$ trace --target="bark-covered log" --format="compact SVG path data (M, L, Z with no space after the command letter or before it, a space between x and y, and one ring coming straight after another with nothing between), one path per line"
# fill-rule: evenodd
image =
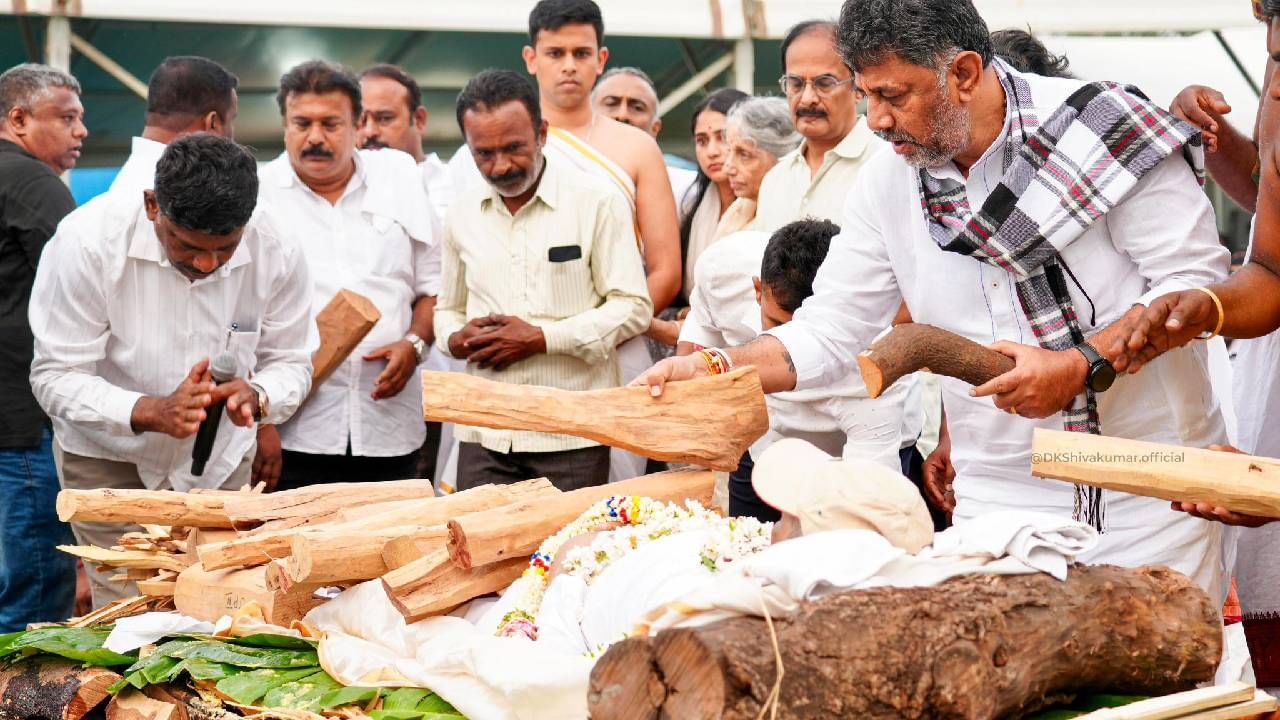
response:
M0 720L78 720L109 697L106 689L122 678L116 673L104 668L82 667L68 660L49 658L38 658L0 667Z
M1110 566L1076 567L1065 583L1044 575L960 577L932 588L884 588L843 593L805 604L795 618L775 621L776 645L784 669L777 718L966 719L1016 718L1081 693L1108 692L1154 696L1187 689L1212 678L1222 650L1221 618L1206 594L1185 577L1165 568L1122 569ZM666 630L651 638L633 638L611 648L593 670L589 703L593 720L644 718L756 718L776 682L777 670L773 638L763 618L736 618L697 628ZM650 678L661 679L661 693Z
M858 366L870 397L875 398L898 379L910 373L926 369L935 374L955 377L973 385L980 385L1014 368L1012 359L959 335L927 324L907 323L898 326L857 357Z

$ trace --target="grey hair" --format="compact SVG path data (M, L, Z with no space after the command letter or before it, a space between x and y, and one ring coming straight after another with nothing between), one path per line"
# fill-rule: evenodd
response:
M777 97L752 97L740 101L731 108L726 117L726 128L735 128L758 147L776 157L780 157L797 148L803 139L795 128L787 101Z
M837 45L847 64L856 71L882 63L892 54L911 64L934 69L944 66L945 59L961 51L973 51L981 56L984 67L990 63L994 54L990 35L986 25L971 0L846 0L840 14Z
M639 68L629 66L611 68L599 77L591 93L593 97L597 90L604 82L613 77L619 75L628 75L636 78L644 82L654 93L655 97L658 95L655 83L648 74Z
M1264 19L1268 20L1277 16L1280 16L1280 0L1261 0L1261 13Z
M80 83L71 75L48 65L29 63L25 63L13 67L0 74L0 119L6 117L13 108L31 109L41 96L54 87L68 88L78 95L82 93Z

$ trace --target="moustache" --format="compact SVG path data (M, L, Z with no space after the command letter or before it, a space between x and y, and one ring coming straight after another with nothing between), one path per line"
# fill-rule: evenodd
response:
M312 157L327 158L332 158L333 154L331 151L321 146L314 146L304 149L301 154L301 157L306 158Z
M486 176L489 182L494 185L511 185L524 180L527 176L527 172L520 170L513 170L500 175L494 175Z
M827 118L828 114L826 111L819 108L798 108L795 116L800 117Z
M916 138L906 133L897 131L879 130L874 132L879 138L887 142L904 142L916 145L922 144Z
M389 147L387 144L375 139L369 139L362 145L362 149L375 150L385 149Z

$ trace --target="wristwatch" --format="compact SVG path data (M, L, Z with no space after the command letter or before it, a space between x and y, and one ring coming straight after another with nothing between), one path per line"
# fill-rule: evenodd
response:
M1086 340L1074 347L1084 355L1088 365L1085 383L1087 388L1095 392L1104 392L1111 387L1118 375L1109 360L1100 355Z
M269 409L269 400L266 392L263 388L256 384L249 384L254 391L256 396L256 403L254 411L254 417L255 421L260 421L268 415Z
M418 362L421 362L427 350L427 346L425 341L415 333L411 332L405 335L404 340L408 341L413 347Z

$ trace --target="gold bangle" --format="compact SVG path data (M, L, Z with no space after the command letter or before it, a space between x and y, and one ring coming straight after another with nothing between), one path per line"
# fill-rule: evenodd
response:
M1198 339L1209 340L1219 335L1225 322L1225 311L1222 303L1218 295L1207 287L1201 286L1193 289L1201 291L1208 295L1212 300L1218 312L1218 320L1215 329L1208 335L1201 334Z

